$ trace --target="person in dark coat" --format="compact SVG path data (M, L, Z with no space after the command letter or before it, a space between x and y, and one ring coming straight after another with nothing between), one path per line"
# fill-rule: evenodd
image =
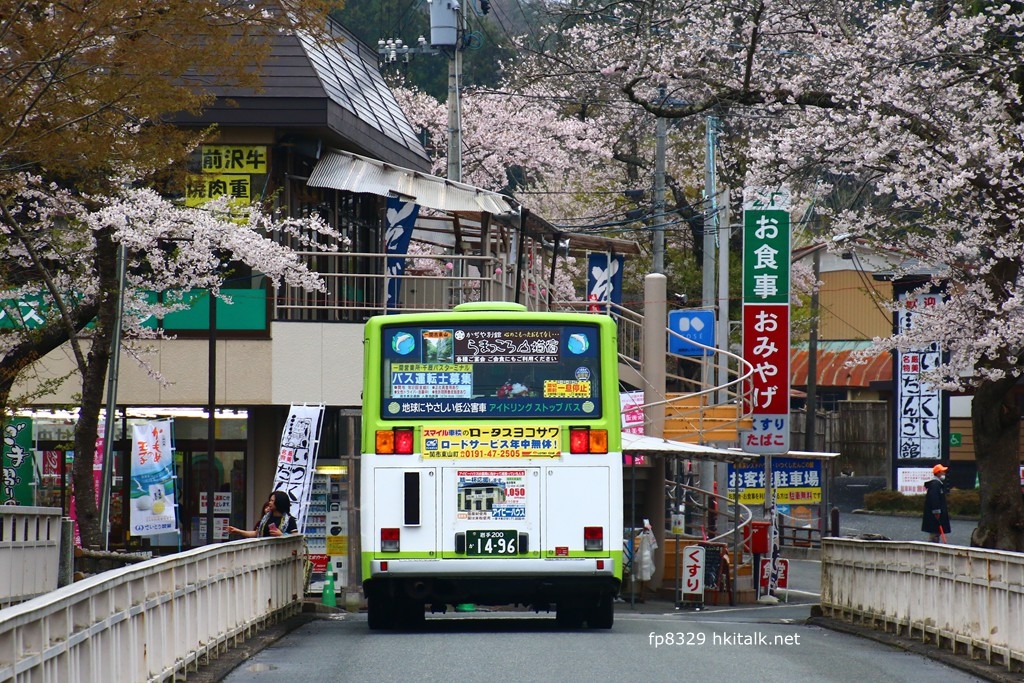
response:
M946 472L948 468L940 463L933 467L933 478L925 483L926 490L922 522L922 531L929 534L929 541L936 543L945 541L944 534L948 534L951 529L946 498L948 487L946 483Z

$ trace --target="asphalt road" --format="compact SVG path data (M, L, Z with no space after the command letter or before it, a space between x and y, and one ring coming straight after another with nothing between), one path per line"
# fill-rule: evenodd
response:
M909 516L857 513L840 514L839 531L841 536L851 536L878 535L890 540L909 541L928 541L928 535L920 530L921 517L917 515ZM951 531L947 536L948 543L955 545L970 545L970 537L977 521L969 519L952 519L951 524Z

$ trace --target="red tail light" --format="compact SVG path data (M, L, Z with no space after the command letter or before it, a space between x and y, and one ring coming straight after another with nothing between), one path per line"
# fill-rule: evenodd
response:
M397 428L390 430L378 430L375 434L375 445L377 454L402 454L406 455L414 453L414 428Z
M395 428L395 453L407 455L413 453L414 449L414 432L413 428Z
M572 427L570 430L570 453L589 453L589 428L583 427Z
M603 527L584 527L584 550L591 551L599 551L603 550Z
M570 427L570 453L593 454L604 454L608 453L608 430L598 429L593 430L587 427Z
M380 532L381 544L381 552L398 552L400 549L400 529L396 528L381 528Z

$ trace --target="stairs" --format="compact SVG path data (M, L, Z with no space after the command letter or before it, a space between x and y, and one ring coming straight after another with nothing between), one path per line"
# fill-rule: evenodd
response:
M752 417L743 413L741 402L735 402L707 405L705 400L708 396L679 393L669 393L665 407L664 438L671 440L697 444L718 443L739 443L740 431L752 429Z

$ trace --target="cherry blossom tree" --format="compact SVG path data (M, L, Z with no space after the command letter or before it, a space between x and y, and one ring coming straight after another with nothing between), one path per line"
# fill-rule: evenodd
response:
M36 360L63 343L69 343L81 381L81 398L75 432L75 453L94 451L113 334L119 323L123 328L125 350L145 365L145 351L138 341L163 335L160 330L144 326L142 322L192 305L172 298L156 303L147 300L146 291L177 292L203 287L218 296L225 276L221 266L230 262L243 263L267 277L273 286L284 283L312 290L323 290L323 282L292 249L282 246L284 238L300 250L344 247L344 238L316 217L275 221L254 206L245 222L237 221L228 198L211 202L203 208L180 208L151 190L126 186L113 196L85 196L45 185L38 177L21 176L8 179L7 204L0 207L0 260L17 279L17 286L5 292L4 314L14 322L0 333L0 405L8 406L15 379ZM93 493L92 458L76 458L73 473L80 530L84 545L95 546L102 541ZM16 302L33 299L34 325L28 326ZM120 289L117 259L118 245L123 245L125 257L125 288ZM117 319L117 297L122 290L125 297L123 319ZM89 335L78 334L90 320L93 324ZM20 181L17 191L9 184ZM155 380L166 381L153 371Z
M624 191L649 188L653 181L655 118L636 105L622 99L609 105L601 92L581 94L566 90L537 88L516 80L515 65L509 67L510 79L498 90L467 88L462 97L463 180L474 185L511 194L532 211L571 234L576 231L600 233L649 243L652 235L641 219L627 219L624 212L636 206L624 197ZM433 163L433 173L444 174L447 163L447 105L413 88L396 87L396 96L413 125L424 131ZM678 126L669 133L668 185L678 199L668 206L680 205L693 212L684 195L695 196L702 172L699 137ZM669 218L648 218L649 222L668 223L667 236L673 258L668 259L675 290L682 291L693 267L678 255L693 248L691 229L684 216L673 213ZM585 286L584 274L578 265L566 261L556 275L556 297L561 297ZM632 259L635 272L649 272L650 258ZM640 293L642 286L634 283L626 288ZM650 207L650 192L641 202Z
M1018 474L1021 411L1014 390L1024 371L1024 281L1024 109L1022 105L1024 14L1020 4L981 1L853 3L792 0L693 3L626 1L596 10L590 2L551 6L563 13L558 45L521 65L537 84L552 81L560 91L569 83L577 91L612 87L622 98L659 115L683 119L714 114L727 122L735 165L725 171L748 186L787 186L804 199L829 195L838 185L857 188L850 203L820 210L831 234L850 233L907 256L892 266L895 277L922 276L921 287L942 289L943 304L914 317L912 328L876 341L878 349L920 349L937 342L947 360L925 377L944 390L973 390L972 412L982 509L972 542L983 547L1024 550L1024 514ZM663 88L673 104L657 95Z
M99 413L114 330L118 322L118 251L125 246L131 288L219 287L214 266L225 259L244 261L278 279L316 288L317 280L271 238L290 225L253 215L244 226L208 213L175 207L138 187L180 184L188 154L214 132L176 128L168 118L176 112L196 112L213 102L210 84L258 88L261 63L270 50L268 37L279 31L323 32L331 3L326 0L243 2L232 0L199 0L155 6L145 0L74 0L70 2L8 2L0 16L0 77L0 217L0 274L6 302L37 296L46 311L31 329L16 322L22 308L8 305L4 311L16 324L0 329L0 423L11 408L11 391L20 376L51 351L69 342L83 387L75 431L75 452L86 455L95 449ZM101 540L94 496L91 458L80 457L72 465L82 543L95 547ZM141 302L132 298L127 305L127 334L140 333Z

